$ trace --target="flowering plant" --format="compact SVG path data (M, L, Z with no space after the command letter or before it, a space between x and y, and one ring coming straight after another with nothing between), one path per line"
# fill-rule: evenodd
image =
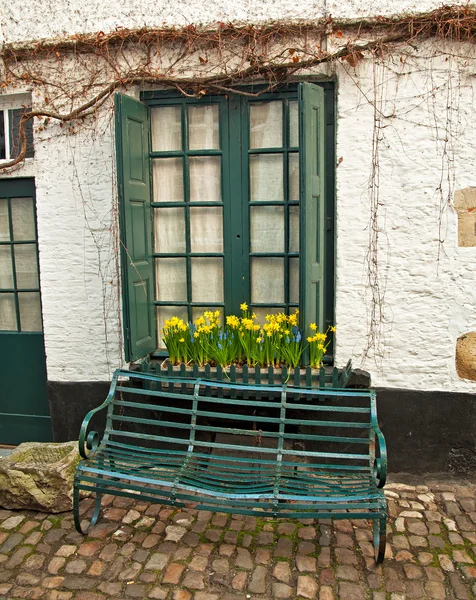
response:
M310 366L314 368L321 366L323 357L330 343L329 332L335 332L335 327L329 327L326 333L320 333L315 323L310 323L311 335L304 340L298 326L299 310L288 316L282 312L277 314L267 314L263 325L259 322L256 314L249 310L247 303L242 303L240 307L242 312L241 317L234 315L227 316L223 325L220 311L206 311L192 323L187 324L181 319L173 317L165 322L162 331L163 340L169 352L169 359L173 364L195 362L201 365L208 363L226 367L232 364L247 364L248 366L273 367L284 366L294 368L298 366L305 351L309 347Z

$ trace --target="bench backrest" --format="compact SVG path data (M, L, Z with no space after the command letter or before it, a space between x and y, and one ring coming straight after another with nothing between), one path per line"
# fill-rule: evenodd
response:
M291 386L248 386L200 380L168 378L120 370L115 373L111 390L115 397L109 406L105 433L109 443L122 447L135 446L169 449L171 453L191 452L221 456L240 456L244 461L279 461L283 464L305 462L307 466L346 471L368 471L374 456L372 423L376 422L375 392L371 390L348 390L295 388Z

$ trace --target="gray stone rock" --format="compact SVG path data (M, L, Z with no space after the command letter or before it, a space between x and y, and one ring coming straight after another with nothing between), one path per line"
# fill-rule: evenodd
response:
M79 460L78 442L56 443L34 443L21 443L11 454L0 461L0 507L11 509L28 509L56 513L72 510L73 484L74 472Z

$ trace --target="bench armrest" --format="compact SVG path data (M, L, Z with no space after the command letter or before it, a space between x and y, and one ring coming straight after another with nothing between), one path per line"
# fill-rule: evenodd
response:
M376 435L376 439L378 443L380 457L374 459L373 474L378 487L383 488L386 482L387 472L387 458L386 445L384 437L380 429L374 426L374 431Z
M85 417L80 428L79 441L79 452L82 458L87 459L96 451L99 445L99 433L93 430L88 433L88 427L93 416L108 406L114 397L118 374L114 373L110 389L107 397L101 405L89 411Z
M372 391L371 402L371 420L373 431L374 431L379 452L379 457L374 457L373 474L376 483L379 489L385 486L387 474L387 454L385 438L379 427L377 416L376 397L375 391Z

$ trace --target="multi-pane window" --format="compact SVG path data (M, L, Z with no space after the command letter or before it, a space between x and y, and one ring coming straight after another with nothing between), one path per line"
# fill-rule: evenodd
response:
M205 99L201 101L177 99L151 106L151 129L152 193L157 320L160 347L164 347L159 335L164 321L174 315L191 321L206 309L219 309L228 314L239 311L239 304L245 301L262 317L269 312L293 309L299 307L299 145L297 100L295 93L253 102L239 97Z
M0 197L0 331L23 332L37 332L42 330L37 242L34 199L30 197Z
M240 303L245 302L261 317L272 311L291 312L300 307L301 325L315 321L322 330L333 321L333 225L334 155L333 84L301 83L278 94L209 96L198 98L155 92L143 92L141 102L125 95L115 94L118 189L121 225L125 355L127 360L136 360L165 347L159 335L164 321L174 315L191 321L206 309L220 309L223 315L240 313Z

